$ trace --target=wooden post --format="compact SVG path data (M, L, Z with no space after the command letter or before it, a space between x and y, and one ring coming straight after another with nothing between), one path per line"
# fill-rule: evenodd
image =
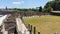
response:
M32 24L30 27L31 34L32 34Z
M32 31L30 30L29 29L30 33L31 34L32 34Z
M36 34L36 27L34 27L34 34Z
M40 32L37 33L40 34Z
M30 34L32 34L32 25L28 24L28 27Z
M32 24L31 26L31 32L32 30Z
M28 30L30 30L30 24L28 24Z

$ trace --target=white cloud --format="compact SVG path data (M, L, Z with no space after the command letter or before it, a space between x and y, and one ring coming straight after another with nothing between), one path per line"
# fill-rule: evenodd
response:
M24 3L24 1L20 1L22 2L13 2L13 4L19 5Z

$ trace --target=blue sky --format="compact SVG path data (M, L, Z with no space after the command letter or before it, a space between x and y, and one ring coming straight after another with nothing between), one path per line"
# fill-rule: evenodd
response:
M0 8L5 8L7 6L9 8L33 8L41 6L44 7L44 6L48 1L52 1L50 0L0 0Z

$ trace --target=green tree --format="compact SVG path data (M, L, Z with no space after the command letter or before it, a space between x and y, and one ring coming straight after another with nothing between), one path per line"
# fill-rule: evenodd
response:
M42 6L39 7L39 12L42 12Z
M60 11L60 0L55 0L53 1L47 2L47 3L44 8L46 9L50 7L54 9L52 10L59 11Z

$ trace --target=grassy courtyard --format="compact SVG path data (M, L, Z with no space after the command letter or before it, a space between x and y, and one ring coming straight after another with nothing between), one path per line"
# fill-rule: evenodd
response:
M54 32L58 32L58 34L60 34L60 16L41 16L39 17L26 18L23 18L23 19L25 23L26 24L30 24L34 26L36 26L36 32L40 31L41 33L42 34L54 34Z

